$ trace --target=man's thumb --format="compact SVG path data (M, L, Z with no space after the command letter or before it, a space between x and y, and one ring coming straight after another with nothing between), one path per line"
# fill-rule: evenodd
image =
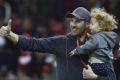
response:
M11 18L8 22L7 28L10 30L11 30L11 25L12 21Z

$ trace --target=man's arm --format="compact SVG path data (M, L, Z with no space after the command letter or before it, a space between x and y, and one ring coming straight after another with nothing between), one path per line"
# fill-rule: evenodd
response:
M51 53L55 54L53 53L57 54L58 53L56 48L58 45L56 44L60 44L56 41L58 41L58 37L56 38L57 37L49 38L42 38L38 39L34 38L29 38L24 36L20 36L16 34L11 31L11 21L9 21L7 26L2 26L0 29L0 35L3 36L7 37L9 39L19 47L23 49L23 50L36 51L47 52Z
M17 44L19 39L19 36L11 31L10 32L8 35L5 36L15 44Z
M59 38L57 37L42 38L38 38L28 37L20 35L18 36L19 38L17 45L19 47L23 49L24 50L35 51L46 52L54 54L58 54L58 50L57 52L58 48L59 45L56 44Z

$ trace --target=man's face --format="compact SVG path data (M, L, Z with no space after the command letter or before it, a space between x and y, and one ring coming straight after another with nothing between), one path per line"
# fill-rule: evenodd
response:
M74 18L70 18L70 29L73 36L81 36L84 32L86 28L86 22L83 20L78 19Z

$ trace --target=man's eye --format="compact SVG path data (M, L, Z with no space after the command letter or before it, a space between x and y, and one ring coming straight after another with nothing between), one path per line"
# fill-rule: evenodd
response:
M69 20L73 22L73 19L71 19Z
M77 21L76 19L76 22L80 22L82 21L78 19Z

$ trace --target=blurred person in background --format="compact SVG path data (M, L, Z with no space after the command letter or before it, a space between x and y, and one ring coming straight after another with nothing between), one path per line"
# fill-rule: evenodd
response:
M34 32L33 36L39 38L45 37L43 38L51 36L50 33L50 29L48 25L48 21L43 19L41 20L36 21L36 27L34 27Z
M54 34L55 35L62 35L66 32L65 31L63 23L58 20L54 18L52 18L49 23L50 28L51 30Z
M54 56L47 53L47 55L44 54L46 53L38 52L33 52L36 54L32 54L33 59L31 60L33 60L32 63L33 68L31 68L35 71L33 72L36 72L36 77L39 77L39 79L51 80L55 80L56 76L55 78L56 74L55 76L55 71L56 67L55 69L53 62L54 64L54 59L55 57ZM34 37L41 38L45 38L51 36L49 33L49 30L46 19L44 22L44 20L39 22L38 22L35 28L35 32L34 30L35 34L34 32Z
M116 75L117 79L118 80L120 80L120 34L118 37L118 42L117 42L115 47L114 48L114 55L116 59L115 59L113 63Z
M18 70L17 75L20 80L27 80L32 79L32 75L31 77L32 73L31 64L32 58L31 53L33 52L20 50L20 53L18 61ZM20 29L21 33L20 31L19 34L29 37L33 34L30 33L32 33L32 29L33 25L32 27L33 24L31 18L28 16L23 16L23 18L21 20L21 25L22 27Z
M120 0L105 0L103 3L102 7L104 7L107 11L108 12L111 14L115 15L118 21L118 29L114 31L117 32L119 35L120 33L120 14L119 16L120 12L120 7L119 3L120 5ZM118 60L115 60L113 64L114 64L114 66L116 74L117 80L120 80L120 66L119 68L120 64L120 58L116 59ZM116 44L119 45L115 47L120 48L118 46L120 45Z
M17 66L17 54L16 53L20 51L17 49L15 49L16 48L12 45L9 46L10 42L9 40L3 37L0 37L0 45L1 43L0 50L0 63L1 77L3 77L3 79L10 79L15 80L16 76L15 78L15 74ZM5 0L0 0L0 25L5 24L7 24L8 21L11 17L12 12L11 7L11 5ZM7 60L4 59L8 58L7 59ZM13 64L11 64L12 61ZM13 51L14 48L15 50Z
M5 47L6 41L4 37L0 37L0 79L3 79L3 76L5 76L6 73L6 61L4 60L5 57L4 56L6 56L6 55L4 55L4 50L6 50L4 48ZM3 57L4 57L4 58ZM4 60L4 61L3 61Z
M4 23L5 13L5 9L1 4L0 7L0 25L3 25Z
M23 33L28 34L28 36L30 36L32 32L33 24L32 19L28 16L24 16L21 20L21 32L22 30L21 34L25 34Z
M1 5L4 9L4 14L3 23L6 24L7 24L8 20L11 18L12 12L11 5L7 2L5 1L7 0L0 0L0 7Z

